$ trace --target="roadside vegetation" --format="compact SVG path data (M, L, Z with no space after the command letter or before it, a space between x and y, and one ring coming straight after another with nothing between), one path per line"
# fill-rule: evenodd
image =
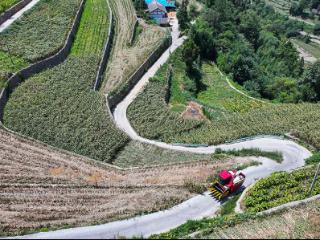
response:
M55 146L103 161L109 162L123 146L127 143L128 139L121 131L116 128L105 108L105 97L91 89L94 82L104 43L107 36L109 13L105 0L88 0L85 5L84 16L81 20L81 26L75 40L71 56L63 63L51 69L45 71L32 77L20 85L12 94L5 108L4 124L13 130ZM90 56L84 53L91 52Z
M260 180L247 192L245 197L242 203L244 210L250 212L257 212L265 210L290 202L304 199L309 197L309 190L315 174L316 169L315 165L311 165L302 169L296 170L290 173L282 172L275 173L268 177L264 179ZM320 183L318 179L312 192L311 195L315 195L320 194Z
M0 14L4 12L11 7L20 1L22 0L1 0L0 3Z
M3 87L7 79L14 73L32 63L51 55L59 50L63 45L80 4L80 0L72 0L68 1L60 0L48 0L44 1L40 1L33 9L26 13L19 19L3 32L0 33L0 89ZM1 1L1 3L7 1Z
M163 234L151 236L152 239L182 239L186 238L199 239L262 239L260 238L268 239L311 238L309 239L318 238L320 233L319 217L320 201L316 201L305 205L290 209L284 212L279 212L271 215L261 216L254 214L242 214L222 216L210 219L206 219L198 221L189 221L177 228Z

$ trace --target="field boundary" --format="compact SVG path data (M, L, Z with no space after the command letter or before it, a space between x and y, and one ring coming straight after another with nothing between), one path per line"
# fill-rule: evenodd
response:
M171 36L167 36L155 49L140 66L128 79L128 80L124 86L116 93L112 95L107 96L108 107L110 108L111 112L128 94L142 77L145 73L158 59L167 49L171 44L172 42L172 38Z
M115 27L113 14L112 10L110 6L109 0L106 0L108 5L110 15L109 20L109 29L107 39L104 47L103 54L103 55L100 61L99 66L96 77L94 87L93 85L93 90L96 91L100 88L101 84L102 79L103 81L104 74L106 70L106 67L109 61L111 52L114 34L114 31Z
M71 49L74 38L78 29L86 0L82 0L79 8L68 35L64 45L59 51L52 56L35 63L19 71L9 78L6 84L6 87L1 91L0 96L0 122L3 122L4 109L10 95L18 85L26 79L37 73L44 71L46 69L51 68L58 65L64 61L67 57Z
M20 1L8 9L0 15L0 25L1 25L12 17L12 16L18 12L31 2L33 0L23 0L21 1Z

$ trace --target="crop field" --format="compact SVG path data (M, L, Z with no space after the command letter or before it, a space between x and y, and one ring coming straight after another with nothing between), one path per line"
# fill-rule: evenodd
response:
M185 182L190 179L197 183L205 183L210 175L223 168L228 168L236 163L238 159L228 159L218 162L210 161L181 165L174 165L152 168L123 171L116 170L105 165L104 164L49 148L42 144L21 138L0 129L0 179L0 209L1 214L0 225L0 235L14 235L26 233L32 231L96 224L125 218L170 207L190 198L193 194L186 189Z
M283 172L273 174L269 177L261 180L256 183L248 192L244 200L243 201L243 205L246 211L253 212L257 212L265 210L290 202L304 199L308 197L308 192L314 176L315 175L316 167L315 166L311 166L303 169L297 170L291 173L287 173ZM317 180L312 195L320 194L320 184Z
M302 238L307 239L315 239L320 237L320 224L319 220L320 208L320 201L315 201L304 205L289 209L284 212L279 212L271 215L263 216L258 216L254 214L245 214L222 216L196 221L189 221L177 228L163 234L152 236L153 239L183 239L187 238L196 239L276 239L298 239Z
M2 13L14 5L20 1L21 0L0 0L0 14Z
M238 97L233 97L239 93L231 93L232 89L226 90L227 86L224 78L216 77L204 77L204 82L209 81L207 89L199 92L195 100L202 105L207 119L200 121L185 119L170 106L180 104L184 105L189 96L183 92L184 85L180 83L182 74L181 65L179 62L173 66L173 74L170 95L170 102L166 105L165 98L167 91L167 85L166 74L171 60L159 70L157 74L149 83L144 90L129 107L127 114L132 125L141 136L148 138L157 139L165 142L176 143L218 144L245 137L260 135L282 135L289 132L316 147L320 149L320 119L319 104L304 103L302 104L252 104L251 100L244 100L245 96L239 94L241 100L239 105ZM220 101L218 100L227 94L232 97L226 101ZM247 104L244 111L229 111L240 109ZM204 65L205 68L211 65ZM211 72L215 72L212 68ZM206 76L210 76L210 72ZM210 94L206 94L207 90ZM202 102L198 98L202 98Z
M68 1L60 0L48 0L44 1L41 1L31 10L18 20L9 28L0 34L0 89L2 88L10 75L26 66L55 52L62 47L67 34L70 28L77 11L79 8L80 0L72 0ZM4 3L9 1L0 1Z
M142 28L141 32L137 37L132 46L130 44L132 34L133 34L136 17L134 7L131 0L117 1L119 0L111 0L110 2L115 14L116 22L116 26L112 57L107 69L104 83L105 87L104 86L105 91L109 93L118 89L125 84L130 75L144 62L146 58L159 44L166 35L166 31L158 26L147 25L141 20L138 27Z
M297 2L299 1L291 0L266 0L266 3L274 7L274 9L282 13L289 14L289 10L291 6L291 5L293 2Z
M13 92L5 108L4 120L4 124L13 130L55 146L103 161L110 162L117 152L125 145L128 140L124 133L117 129L113 123L105 108L105 99L103 95L91 90L96 74L96 70L101 56L100 52L96 50L96 45L90 42L97 42L96 33L103 39L107 39L106 30L104 35L100 34L101 31L85 31L88 35L84 36L82 28L88 28L89 29L97 27L97 23L85 17L81 21L81 26L79 33L83 38L76 37L74 45L76 48L69 58L63 63L55 67L34 76L23 83ZM108 9L105 4L105 0L88 0L85 6L84 12L85 16L95 8L106 7L99 17L101 23L100 27L103 29L109 27L105 24L109 18ZM79 54L78 51L82 50L97 54L89 57ZM81 43L86 39L86 46ZM102 40L100 46L103 47ZM89 49L91 45L94 49Z

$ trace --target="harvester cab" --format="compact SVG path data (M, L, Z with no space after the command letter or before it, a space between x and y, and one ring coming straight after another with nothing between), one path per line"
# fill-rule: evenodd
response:
M236 170L232 171L231 171L224 170L219 173L218 180L217 180L210 186L208 190L213 194L211 195L217 199L217 200L221 200L240 189L243 184L245 180L245 175L241 172Z

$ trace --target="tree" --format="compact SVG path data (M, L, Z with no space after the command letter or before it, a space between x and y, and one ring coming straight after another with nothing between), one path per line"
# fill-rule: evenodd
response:
M316 24L314 27L313 32L315 35L320 35L320 24Z
M180 27L183 30L187 29L189 25L190 20L188 14L188 10L189 0L182 0L181 6L179 8L177 12L177 17L179 21Z
M253 11L247 11L246 13L241 16L240 32L244 34L244 35L247 39L253 46L256 50L258 47L258 43L260 28L259 18L255 12Z
M187 67L187 72L191 73L193 69L193 66L195 61L198 57L200 53L200 51L198 47L194 42L193 40L189 38L183 46L182 51L182 55Z
M296 80L291 78L283 77L276 77L271 83L271 84L267 86L267 90L272 99L276 99L280 102L287 103L295 103L298 101L299 97L298 84Z
M247 81L254 79L256 74L255 73L255 68L256 68L254 59L252 57L243 55L239 55L233 67L233 77L235 81L242 85L243 84Z
M320 61L317 61L317 62L307 69L300 84L302 90L303 100L308 101L319 101L320 99Z
M204 58L211 60L215 60L216 54L215 44L214 41L213 36L213 32L209 25L204 21L202 19L198 19L195 24L191 26L190 33L190 37L199 48L201 57Z

